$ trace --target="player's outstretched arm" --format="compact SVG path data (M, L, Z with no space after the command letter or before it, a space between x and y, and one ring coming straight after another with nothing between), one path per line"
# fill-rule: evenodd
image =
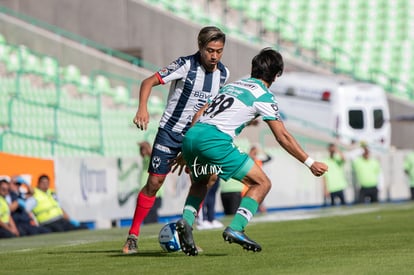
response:
M197 112L193 117L192 121L191 126L193 125L197 122L200 117L208 107L210 105L207 103L201 108L199 108L201 109L197 111Z
M284 125L282 121L272 120L274 121L266 121L279 144L290 154L301 162L308 166L312 173L316 176L321 176L326 172L328 168L326 164L317 161L313 161L306 153L297 142L295 138L288 132Z
M150 77L147 78L141 83L139 97L139 104L138 109L135 116L133 120L133 122L138 128L142 130L146 130L149 122L149 115L147 107L148 100L152 89L152 87L156 86L160 84L160 82L156 74L155 74Z

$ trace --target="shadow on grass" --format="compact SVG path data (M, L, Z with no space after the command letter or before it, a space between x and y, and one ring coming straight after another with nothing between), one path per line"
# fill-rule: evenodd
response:
M111 257L167 257L165 256L172 257L176 257L187 256L182 253L183 252L169 253L157 250L141 251L135 254L124 254L118 250L71 250L73 251L50 252L46 253L49 254L80 254L112 254L106 256ZM202 252L197 256L216 257L221 257L228 255L224 253L208 253Z

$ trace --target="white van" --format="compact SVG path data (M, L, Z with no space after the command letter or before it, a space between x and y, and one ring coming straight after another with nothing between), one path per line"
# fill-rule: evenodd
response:
M274 82L270 89L276 96L282 116L287 123L299 124L302 129L308 128L337 139L345 145L355 142L366 141L369 145L383 149L387 149L390 144L391 132L389 119L390 115L385 91L380 86L368 83L346 80L337 76L324 75L302 72L289 72L284 74Z

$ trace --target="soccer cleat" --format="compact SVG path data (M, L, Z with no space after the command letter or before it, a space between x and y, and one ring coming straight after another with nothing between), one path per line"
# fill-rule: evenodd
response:
M227 226L223 233L223 236L224 240L230 243L236 243L242 246L244 249L253 251L254 252L260 252L262 248L261 247L261 246L254 241L249 238L245 235L244 231L238 231L234 230Z
M198 250L194 242L192 233L192 229L190 225L183 219L181 219L176 222L176 228L178 233L181 249L186 255L190 256L194 256L198 255Z
M122 250L124 254L133 254L137 253L137 236L132 234L130 234L127 239L124 246L123 245L123 250Z

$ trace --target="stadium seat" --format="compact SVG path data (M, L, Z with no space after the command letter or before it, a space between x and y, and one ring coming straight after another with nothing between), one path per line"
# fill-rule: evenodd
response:
M85 75L81 75L79 81L79 86L77 86L78 92L82 94L84 94L95 95L92 83L89 77Z
M231 0L230 0L226 1L226 2L229 8L240 11L245 11L250 1Z
M64 82L67 83L72 83L77 84L81 83L81 74L80 69L76 66L72 64L69 65L63 68L62 77Z
M9 110L8 112L9 106L9 95L7 91L6 93L6 89L3 89L4 85L8 85L5 83L9 80L0 76L0 106L2 106L0 109L0 128L8 128L9 120Z
M155 95L151 95L149 99L149 110L150 114L155 116L160 115L164 112L164 103L161 98Z
M44 81L48 82L52 82L56 80L56 79L59 75L59 65L56 59L53 58L49 56L44 56L41 61L41 62L43 69L42 73L44 74Z
M21 67L19 57L17 53L15 52L11 52L13 53L10 53L7 59L6 61L5 59L6 69L9 73L14 73L20 70Z
M115 104L127 104L130 98L129 91L127 88L121 85L119 85L115 87L114 92L114 97L113 99Z
M114 92L111 86L109 79L105 76L101 75L97 75L94 80L94 85L93 85L95 93L101 93L105 95L114 96Z
M262 1L247 1L247 3L245 7L244 8L247 18L256 21L261 21L263 17L265 14L265 5L267 4ZM238 2L242 2L244 1L240 1Z
M11 47L6 44L0 43L0 61L4 63L6 63L9 58L9 57L11 51Z

